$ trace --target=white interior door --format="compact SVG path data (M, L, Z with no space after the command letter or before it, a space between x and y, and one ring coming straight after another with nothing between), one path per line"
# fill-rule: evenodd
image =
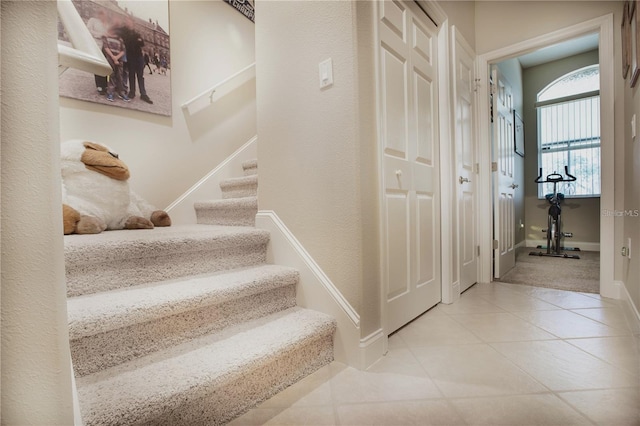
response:
M475 82L475 53L460 35L458 31L454 29L453 34L454 53L453 58L455 138L456 148L456 188L458 216L458 258L460 274L460 291L462 292L478 281L478 251L477 214L477 174L476 161L475 100L474 92Z
M441 298L440 241L440 220L438 126L437 38L437 28L413 2L384 1L379 3L378 13L380 85L379 90L382 181L383 260L385 297L387 306L387 331L391 333L439 302Z
M516 186L514 182L514 131L513 100L511 86L501 74L497 66L493 66L492 70L493 126L494 180L493 184L494 194L494 277L499 278L515 266L515 252L514 247L515 231L514 224L515 220L514 193Z

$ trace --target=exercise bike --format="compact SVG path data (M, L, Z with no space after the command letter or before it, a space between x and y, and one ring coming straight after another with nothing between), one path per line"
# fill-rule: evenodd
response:
M547 175L543 181L542 176L542 168L539 169L539 175L534 181L539 184L553 183L553 193L544 195L550 205L548 211L548 225L547 229L541 231L546 232L547 241L546 252L529 252L530 255L568 258L579 259L579 255L570 255L562 252L562 250L572 250L579 251L579 248L569 248L561 247L561 238L566 237L573 237L572 233L562 231L561 210L561 202L565 198L563 193L558 192L557 187L558 183L563 182L572 182L578 179L574 176L569 174L567 165L565 168L565 173L566 177L554 171L552 174ZM543 248L541 245L537 248Z

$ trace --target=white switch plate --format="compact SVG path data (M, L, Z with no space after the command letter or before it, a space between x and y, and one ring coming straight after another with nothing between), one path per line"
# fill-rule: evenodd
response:
M328 58L319 64L319 77L320 89L325 88L332 85L333 83L332 58Z
M637 132L636 129L636 116L634 113L631 120L631 135L632 139L635 139L636 137Z

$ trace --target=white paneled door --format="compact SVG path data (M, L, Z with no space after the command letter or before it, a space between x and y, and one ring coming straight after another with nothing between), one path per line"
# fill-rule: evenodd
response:
M383 260L385 297L387 306L387 331L391 333L441 301L440 242L440 219L438 125L437 34L436 25L413 2L383 1L379 3L378 17L379 41L379 89L382 184Z
M494 278L499 278L515 266L515 251L514 247L515 231L514 224L515 220L514 199L514 193L516 186L514 182L514 131L513 100L511 87L499 70L497 66L493 66L492 71L493 124L494 178Z
M464 291L478 281L478 250L477 213L477 177L476 158L475 103L475 53L454 28L453 33L454 53L453 57L455 137L456 149L456 178L458 217L458 260L460 268L460 291Z

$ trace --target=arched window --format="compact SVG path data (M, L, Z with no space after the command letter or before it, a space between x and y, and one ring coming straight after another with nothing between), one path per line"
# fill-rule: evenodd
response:
M556 172L564 174L564 169L566 165L571 174L577 177L576 182L564 183L557 189L567 197L598 197L600 193L600 108L599 85L599 65L591 65L571 72L554 81L538 93L536 106L538 114L538 127L539 165L542 169L543 176ZM546 193L552 192L551 184L539 185L538 196L542 199Z

